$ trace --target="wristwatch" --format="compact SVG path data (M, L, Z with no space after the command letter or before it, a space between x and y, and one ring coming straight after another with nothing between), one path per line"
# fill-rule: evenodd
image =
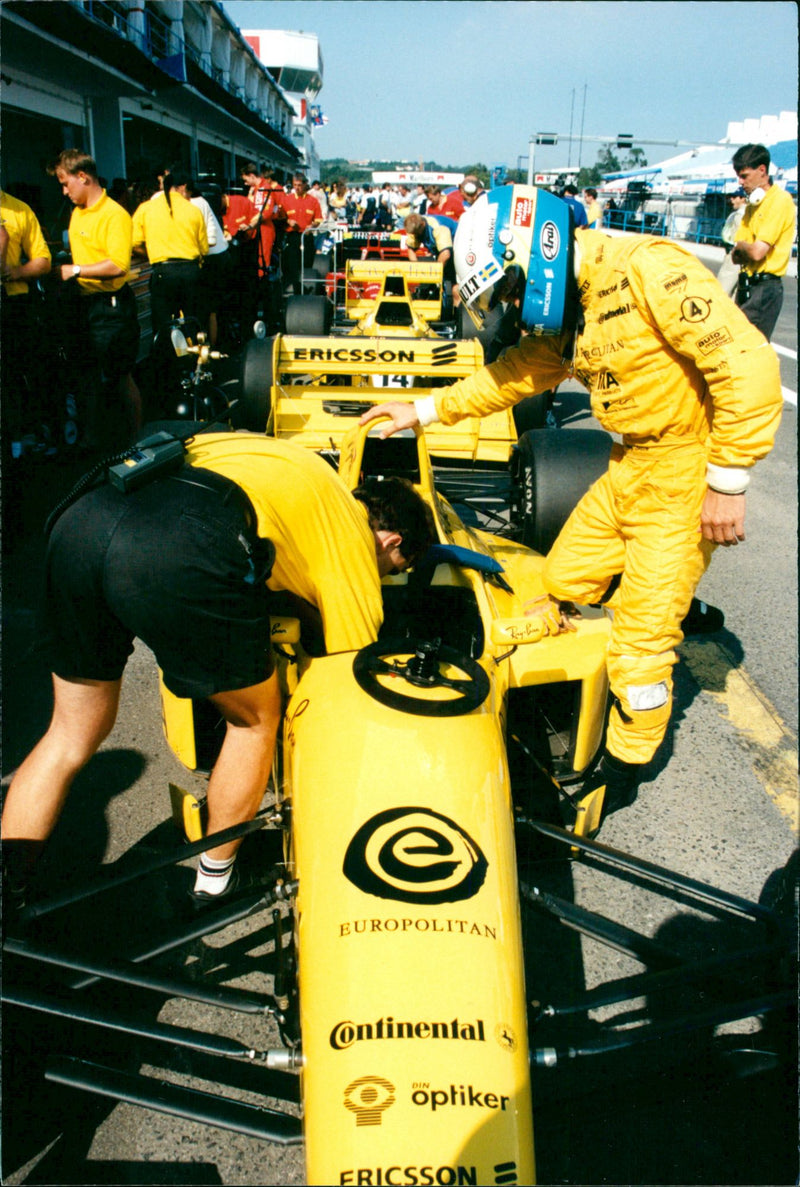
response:
M72 273L73 277L79 277L81 274L81 265L75 264L72 269Z

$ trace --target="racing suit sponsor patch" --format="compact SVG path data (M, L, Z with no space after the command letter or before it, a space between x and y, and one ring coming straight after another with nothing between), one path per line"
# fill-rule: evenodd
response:
M610 319L626 315L631 312L632 306L626 303L614 309L609 310L599 315L598 320L598 324L602 324Z
M670 272L660 278L660 282L666 292L671 292L676 290L680 291L685 288L687 281L687 277L685 273L678 273Z
M655 684L643 685L628 685L626 691L627 699L632 711L644 711L659 708L666 704L669 698L669 693L666 681L661 681Z
M733 343L733 337L727 327L721 327L705 336L697 341L697 347L702 354L706 355L723 346Z
M688 322L693 323L701 322L707 320L711 312L711 304L703 298L697 297L687 297L682 301L681 308L681 319Z

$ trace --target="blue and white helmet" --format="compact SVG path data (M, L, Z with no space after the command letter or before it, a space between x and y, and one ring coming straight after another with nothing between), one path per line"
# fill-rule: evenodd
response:
M497 187L483 194L460 217L454 240L454 256L459 292L472 321L480 329L488 312L500 302L514 300L518 303L522 328L530 333L540 335L559 334L574 318L575 287L573 279L573 230L572 213L568 204L544 189L520 185Z

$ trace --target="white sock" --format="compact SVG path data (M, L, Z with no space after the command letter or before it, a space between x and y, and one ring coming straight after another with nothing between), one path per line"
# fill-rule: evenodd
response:
M227 888L233 872L236 856L221 860L212 859L203 853L197 870L194 888L195 893L200 891L212 895L222 894Z

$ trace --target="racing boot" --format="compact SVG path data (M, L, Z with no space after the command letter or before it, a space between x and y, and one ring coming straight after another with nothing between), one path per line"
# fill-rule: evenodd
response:
M574 801L575 817L573 828L574 835L592 840L596 837L604 821L609 814L631 805L635 801L643 767L639 764L627 763L604 751L602 758L582 788L579 797Z

